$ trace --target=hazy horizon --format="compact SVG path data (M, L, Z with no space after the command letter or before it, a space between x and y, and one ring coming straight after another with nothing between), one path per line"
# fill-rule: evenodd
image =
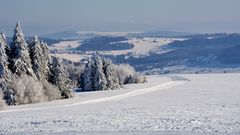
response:
M130 0L132 1L124 0L119 1L115 0L103 0L99 1L95 0L82 1L76 0L70 0L66 1L62 0L50 0L52 1L44 0L39 1L29 0L23 0L19 1L13 0L1 0L0 11L1 22L0 25L0 29L5 31L5 32L9 37L13 33L13 29L17 21L21 21L22 26L26 35L34 35L32 34L43 35L63 31L141 31L179 31L201 33L216 33L221 32L236 33L240 33L240 7L239 9L240 1L238 0L210 0L212 1L204 0L199 1L189 0Z

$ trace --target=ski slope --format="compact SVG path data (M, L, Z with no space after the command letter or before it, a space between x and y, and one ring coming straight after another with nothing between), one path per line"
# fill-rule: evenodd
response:
M189 74L161 76L149 76L149 83L143 84L139 84L125 85L122 89L113 91L104 91L77 93L75 98L66 100L62 100L46 103L6 107L4 111L0 111L0 134L17 134L28 135L35 134L39 135L58 134L62 135L68 134L72 135L81 134L170 134L195 134L199 135L206 134L229 134L231 135L240 134L240 87L239 83L240 79L240 74L237 73L233 74Z

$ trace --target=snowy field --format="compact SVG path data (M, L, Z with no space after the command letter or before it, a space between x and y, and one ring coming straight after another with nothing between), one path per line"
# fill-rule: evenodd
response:
M121 55L131 53L135 56L149 55L149 52L153 51L157 53L163 53L166 51L164 50L159 50L159 47L165 45L166 45L174 41L181 41L185 39L181 38L145 38L141 39L135 38L133 38L126 41L122 41L124 42L128 42L129 44L133 44L134 46L133 48L125 50L105 51L98 51L98 53L110 55ZM60 43L54 44L51 46L49 46L49 49L52 50L57 50L62 53L57 53L53 55L55 56L69 60L76 62L80 61L83 58L89 57L94 53L96 52L92 51L85 52L90 55L77 54L73 54L69 53L72 51L76 51L75 48L76 48L80 45L81 45L82 40L76 40L72 41L61 41ZM110 34L114 35L113 33Z
M74 41L71 40L69 41L62 41L59 43L54 44L51 46L49 46L50 51L51 50L55 49L60 50L65 50L70 48L74 48L78 47L81 41L82 40L72 40Z
M182 39L166 38L144 38L142 39L134 38L127 41L129 44L133 44L135 46L131 49L125 50L109 51L104 52L107 54L116 55L120 55L125 54L132 53L136 55L146 55L151 51L153 51L159 47L159 46L166 45L174 41L179 40L184 40Z
M17 106L7 107L0 112L0 134L5 135L30 135L34 134L41 135L45 135L52 134L57 135L98 134L135 134L133 135L159 134L170 135L175 134L188 135L193 134L200 135L205 134L209 135L220 134L234 135L240 134L240 73L233 74L190 74L159 76L149 76L149 82L145 84L141 84L125 85L122 89L113 91L102 91L96 92L76 93L76 97L72 99L37 104Z

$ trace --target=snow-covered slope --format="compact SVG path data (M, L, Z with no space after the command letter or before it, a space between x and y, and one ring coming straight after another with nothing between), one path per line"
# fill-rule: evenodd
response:
M240 87L239 83L240 79L240 74L217 74L187 75L150 76L148 84L126 85L122 90L78 93L76 97L71 99L38 104L8 107L4 110L0 112L0 134L50 134L208 134L240 134Z
M134 46L133 48L122 50L124 49L114 50L109 50L103 51L105 50L93 51L86 51L82 52L75 49L80 45L81 47L81 44L82 40L78 40L62 41L59 43L53 44L53 45L49 47L52 51L56 51L55 52L53 55L69 60L76 62L80 61L83 58L89 57L93 54L97 52L101 54L108 55L126 55L130 53L134 56L136 57L146 55L148 55L150 52L163 53L165 52L165 50L161 50L159 49L160 47L168 44L174 41L181 41L185 39L181 38L136 38L132 38L126 41L121 41L121 42L130 44Z
M154 51L161 46L166 45L174 41L178 40L182 40L184 39L170 38L144 38L142 39L134 38L127 41L127 42L134 45L135 46L131 49L125 50L109 51L103 53L113 55L119 55L131 53L135 55L136 56L143 55L147 55L151 52L149 51Z

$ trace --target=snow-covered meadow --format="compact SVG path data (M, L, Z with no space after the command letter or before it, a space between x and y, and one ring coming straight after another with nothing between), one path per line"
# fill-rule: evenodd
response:
M160 46L166 45L172 42L177 40L181 40L182 39L166 38L145 38L141 39L137 38L134 38L127 41L125 42L127 42L134 45L135 46L131 49L125 50L109 51L105 52L106 54L115 55L120 55L125 54L132 53L138 56L139 55L147 55L150 51L154 51L156 49Z
M126 41L120 41L122 42L126 42L130 44L134 45L134 47L130 49L123 50L105 51L98 51L98 53L106 55L126 55L130 53L137 57L137 56L148 55L150 52L163 53L166 51L164 50L159 50L159 47L162 46L166 45L174 41L179 41L186 40L183 38L154 38L146 37L144 38L132 38ZM92 51L88 51L83 54L72 53L72 51L77 52L75 51L79 51L75 49L80 45L83 40L72 40L68 41L62 41L59 43L54 44L51 46L49 46L49 49L52 50L57 50L57 53L54 53L53 55L58 57L77 62L84 58L90 57L90 56L96 52ZM115 33L109 33L107 34L112 34L111 36L115 35L113 34Z
M0 111L0 134L22 134L26 135L35 134L121 134L209 134L240 134L240 84L240 73L232 74L187 74L159 76L149 76L149 82L145 84L133 84L124 86L122 89L113 91L104 91L94 92L76 93L76 98L46 103L6 107L4 110Z

